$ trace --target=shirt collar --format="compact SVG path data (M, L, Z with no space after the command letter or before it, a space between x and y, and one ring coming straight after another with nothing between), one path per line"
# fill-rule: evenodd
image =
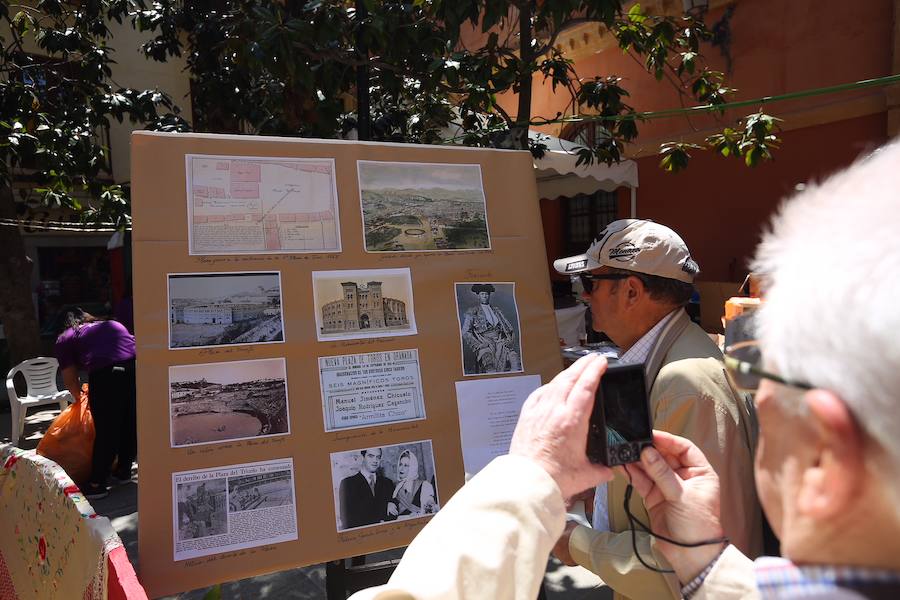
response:
M829 597L837 589L866 589L897 590L900 586L900 572L856 566L809 565L796 565L786 559L771 557L762 557L755 562L754 567L757 584L764 598ZM876 594L867 597L883 597Z
M674 310L662 318L631 347L619 357L618 362L621 364L631 364L644 363L655 345L662 331L666 325L678 312L681 308Z

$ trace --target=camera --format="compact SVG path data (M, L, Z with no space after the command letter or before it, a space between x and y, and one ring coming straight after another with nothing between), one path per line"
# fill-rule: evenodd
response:
M612 466L640 461L641 449L652 444L652 424L643 363L625 365L611 364L602 378L598 387L588 429L587 456L591 462Z

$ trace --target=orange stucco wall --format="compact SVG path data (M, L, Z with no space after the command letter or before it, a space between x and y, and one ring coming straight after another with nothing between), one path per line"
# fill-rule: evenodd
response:
M730 100L750 99L834 85L891 74L891 57L893 21L892 0L866 0L862 11L861 6L839 0L737 0L730 20L732 69L727 75L727 84L737 90ZM632 94L628 100L639 112L680 107L679 96L670 84L658 81L639 64L613 46L597 53L575 61L575 68L580 78L587 79L599 75L617 75L623 77L622 85ZM798 113L823 112L819 120L834 120L842 117L840 107L857 98L885 95L882 88L871 88L855 92L801 99L770 105L766 110L798 121ZM642 123L640 129L642 141L723 126L754 109L730 111L725 117L671 118ZM551 117L570 108L571 99L564 93L555 94L539 73L534 79L532 115ZM707 46L702 50L711 68L725 71L725 63L719 48ZM721 18L724 8L708 12L705 20L710 26ZM515 112L515 96L509 94L501 99L502 106ZM655 152L655 145L643 151ZM686 97L686 106L694 103Z
M749 170L739 160L722 158L707 152L696 152L687 171L673 176L658 169L658 146L661 141L683 138L696 140L756 109L752 107L720 117L675 118L642 123L639 140L627 150L639 163L638 216L668 224L682 234L703 269L701 278L708 281L739 281L743 277L762 228L780 201L800 184L818 180L887 141L887 118L884 88L869 88L852 92L813 97L767 105L764 110L784 119L782 141L774 162ZM893 0L867 0L861 5L835 0L737 0L731 23L732 72L728 74L728 85L739 89L734 100L782 94L888 75L892 71L893 26ZM616 74L625 78L623 84L632 94L630 102L638 111L678 108L678 96L669 85L657 81L615 47L576 61L579 77ZM549 259L562 248L562 204L558 201L541 201ZM565 110L570 99L564 94L554 94L536 78L532 114L550 116ZM718 48L704 48L713 68L726 68ZM706 21L710 25L720 18L724 7L709 12ZM620 203L620 217L628 216L627 192ZM515 97L503 98L504 105L515 108ZM848 210L853 210L852 198L848 198Z
M748 260L752 255L766 221L782 199L791 194L797 184L819 181L829 174L852 163L857 157L885 142L886 115L882 113L783 133L783 145L772 162L750 170L737 160L725 160L706 153L698 153L687 170L674 175L656 168L657 158L639 159L640 185L637 195L637 216L652 219L670 226L682 235L702 269L702 279L709 281L741 281L746 273ZM853 211L853 198L847 198L847 211Z

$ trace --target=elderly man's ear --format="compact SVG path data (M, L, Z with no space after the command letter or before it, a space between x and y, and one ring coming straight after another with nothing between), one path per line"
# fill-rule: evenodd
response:
M809 450L815 454L805 466L797 499L797 508L803 515L818 521L826 521L841 516L861 493L863 487L866 469L864 454L864 441L859 428L845 403L831 391L815 389L804 394L803 400L809 411L810 426L813 430L814 446Z

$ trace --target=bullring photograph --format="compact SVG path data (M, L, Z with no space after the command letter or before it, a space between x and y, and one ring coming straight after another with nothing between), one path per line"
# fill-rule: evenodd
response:
M169 349L205 347L240 344L284 342L280 272L244 272L240 273L200 273L168 275L169 327Z
M390 269L322 271L312 273L317 339L323 341L413 335L417 334L410 269L406 268Z
M481 170L479 164L452 164L357 161L361 206L364 224L365 249L369 252L402 252L487 249L491 248Z

